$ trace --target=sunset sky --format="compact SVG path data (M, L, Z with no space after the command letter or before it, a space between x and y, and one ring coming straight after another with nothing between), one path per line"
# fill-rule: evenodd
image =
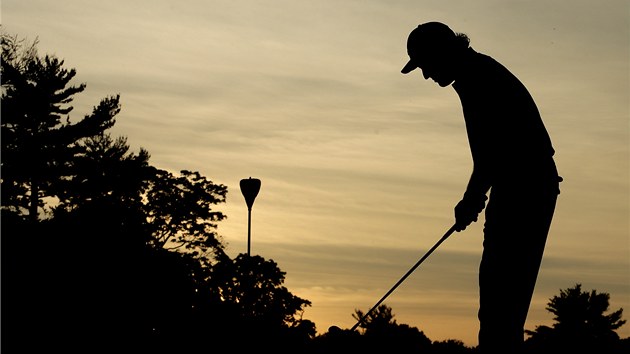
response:
M313 302L304 314L323 334L329 326L352 327L354 309L368 310L453 224L453 208L464 192L472 166L459 99L451 87L443 88L423 79L420 69L406 76L399 72L407 60L406 35L421 22L440 21L471 37L471 47L504 63L527 87L537 103L554 144L559 172L564 180L526 327L552 323L552 315L544 309L549 298L576 284L611 294L611 311L624 307L624 319L630 319L630 8L626 0L505 1L287 0L272 1L214 0L100 0L2 0L2 31L30 40L39 39L39 54L55 54L78 72L74 83L87 83L87 89L75 98L71 119L80 119L105 97L120 93L122 108L111 134L126 137L134 150L148 149L152 165L175 173L183 169L198 171L214 182L228 186L228 202L217 207L229 217L218 227L232 257L247 251L247 209L238 182L247 177L261 178L262 186L252 210L252 253L275 261L286 274L286 287L295 295ZM464 232L454 234L384 302L392 308L397 322L417 327L432 340L459 339L470 345L477 345L477 273L481 252L483 218ZM623 337L630 337L630 323L617 332Z

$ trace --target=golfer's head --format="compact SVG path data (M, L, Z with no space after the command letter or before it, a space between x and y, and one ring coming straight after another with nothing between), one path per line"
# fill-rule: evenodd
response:
M407 50L410 60L401 71L404 75L418 68L422 70L425 80L430 78L438 83L442 87L450 85L454 80L454 63L457 56L461 53L462 49L468 48L468 40L465 35L457 34L450 29L447 25L439 22L429 22L420 25L410 32L407 42Z

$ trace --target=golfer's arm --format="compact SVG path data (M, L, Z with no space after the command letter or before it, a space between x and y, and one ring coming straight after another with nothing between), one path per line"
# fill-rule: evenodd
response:
M468 183L464 196L465 199L474 200L485 200L486 195L489 190L491 186L490 180L487 172L476 164L474 168Z

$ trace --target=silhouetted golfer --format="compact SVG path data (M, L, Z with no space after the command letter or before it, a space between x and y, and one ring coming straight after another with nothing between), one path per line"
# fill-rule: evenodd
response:
M479 272L480 305L478 314L480 323L479 347L483 353L518 353L522 347L525 323L559 191L560 181L553 158L554 150L536 105L525 86L506 68L489 56L477 52L469 46L469 38L464 34L454 33L446 24L430 21L415 28L408 37L407 48L410 59L401 71L404 75L419 67L425 79L431 78L442 87L452 84L461 101L474 167L463 198L455 207L456 230L461 231L477 219L479 213L484 209L489 191L490 195L485 215L483 251Z

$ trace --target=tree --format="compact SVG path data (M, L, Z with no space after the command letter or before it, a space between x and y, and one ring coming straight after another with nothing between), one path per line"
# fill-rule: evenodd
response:
M3 302L21 312L4 315L3 336L13 344L21 344L24 352L56 351L84 352L87 344L111 352L142 351L197 352L208 347L207 339L245 343L253 349L264 347L275 352L299 352L315 334L315 323L302 318L304 308L311 305L309 301L294 295L283 285L285 275L272 260L241 255L232 260L226 254L216 226L227 217L214 206L226 201L227 187L209 180L198 172L183 170L179 175L151 166L147 150L132 153L125 137L112 138L107 132L120 110L119 95L106 98L85 118L73 124L69 116L73 96L85 90L85 84L70 86L76 71L64 69L64 61L51 56L38 57L35 42L29 46L13 37L2 35L2 226L4 247L2 277L8 291L3 291ZM38 218L42 211L46 210L46 218Z
M364 329L363 335L369 349L381 352L425 352L431 349L431 340L421 331L406 324L398 324L392 311L392 307L382 304L369 314L359 327ZM364 317L364 312L357 309L353 315L357 321Z
M58 183L58 187L55 192L59 204L54 208L57 212L73 210L97 201L106 199L115 200L121 205L127 205L140 209L142 202L142 192L148 184L147 180L152 176L154 168L149 165L149 153L142 148L138 154L132 153L125 137L112 138L109 134L103 132L78 142L77 147L79 151L74 158L72 168L72 175L67 176Z
M462 341L454 339L450 339L442 341L435 341L432 343L432 347L431 354L460 354L473 353L475 349L466 346Z
M214 205L225 202L227 187L208 180L198 172L193 172L185 170L181 171L181 176L176 176L169 172L155 168L142 195L145 202L144 209L154 237L152 243L156 247L191 253L196 256L211 259L225 257L223 245L219 236L216 231L218 221L224 220L226 216L221 212L213 210Z
M2 160L0 165L2 169L3 210L37 223L40 208L44 206L44 198L54 196L55 184L72 173L71 168L73 158L79 153L78 142L82 139L101 133L113 125L120 108L118 95L103 99L90 115L73 124L70 119L69 114L73 108L70 104L75 94L82 92L86 88L86 84L70 85L70 81L76 76L75 69L65 69L63 60L48 55L41 57L37 54L36 41L26 46L24 41L3 33L1 37L2 55L1 73L2 77L1 116Z
M207 267L203 274L204 279L198 282L196 293L201 301L195 301L193 305L199 309L197 317L211 320L213 324L196 326L206 328L206 337L210 336L221 340L233 340L238 343L240 350L244 352L248 350L260 352L290 353L301 352L316 333L315 323L302 318L305 308L311 306L311 302L294 295L283 285L286 273L280 270L274 260L266 260L262 257L240 254L234 259L223 259L211 267Z
M3 291L3 301L21 312L6 314L3 318L9 325L2 330L15 343L69 350L69 342L79 346L90 340L121 344L125 339L133 339L139 344L172 334L173 324L189 318L194 289L193 273L210 253L186 254L164 249L157 239L161 221L168 219L179 225L170 230L197 248L222 250L223 246L213 229L224 215L210 210L209 205L225 201L226 187L216 186L197 173L187 172L185 177L180 178L149 165L149 153L142 148L138 154L131 153L125 137L113 138L105 132L116 122L114 118L120 111L119 96L106 97L89 115L74 124L69 117L73 96L85 90L86 84L70 85L77 71L64 69L64 61L51 56L39 57L35 44L25 45L25 41L2 34L2 216L3 258L2 277L8 291ZM47 212L47 218L37 218L43 209Z
M384 304L382 304L373 311L359 324L359 328L364 329L364 332L377 332L387 327L396 325L396 321L392 312L392 308ZM357 321L365 316L365 313L359 309L356 309L354 314L351 316Z
M126 138L120 137L114 139L105 131L114 125L116 116L120 111L119 95L104 98L90 115L73 124L69 116L74 95L83 92L86 84L70 85L71 80L77 75L75 69L64 69L64 61L48 55L40 57L36 50L37 40L28 46L21 40L3 33L2 38L2 191L3 216L23 218L36 223L41 210L52 212L66 212L100 199L108 199L111 203L116 198L127 207L141 208L145 212L154 237L151 243L154 247L191 252L199 257L223 257L223 246L216 230L217 222L224 219L226 215L212 209L213 205L224 202L227 191L226 186L210 182L197 172L181 171L182 177L149 165L149 153L143 149L137 154L130 153Z
M546 309L553 314L555 323L551 326L537 326L534 331L525 330L526 334L530 336L526 342L527 346L532 350L543 353L574 350L578 352L588 352L592 350L599 353L613 353L620 342L618 335L615 331L626 323L622 318L623 308L608 314L610 294L606 293L599 293L595 290L583 291L579 283L573 287L565 290L561 290L560 295L552 297L548 303Z
M274 260L266 260L260 256L249 256L245 254L239 254L235 259L218 263L212 270L212 278L209 283L223 301L232 304L236 307L240 317L262 322L272 326L294 327L298 325L305 307L311 306L311 302L291 294L283 284L286 273L280 270Z

